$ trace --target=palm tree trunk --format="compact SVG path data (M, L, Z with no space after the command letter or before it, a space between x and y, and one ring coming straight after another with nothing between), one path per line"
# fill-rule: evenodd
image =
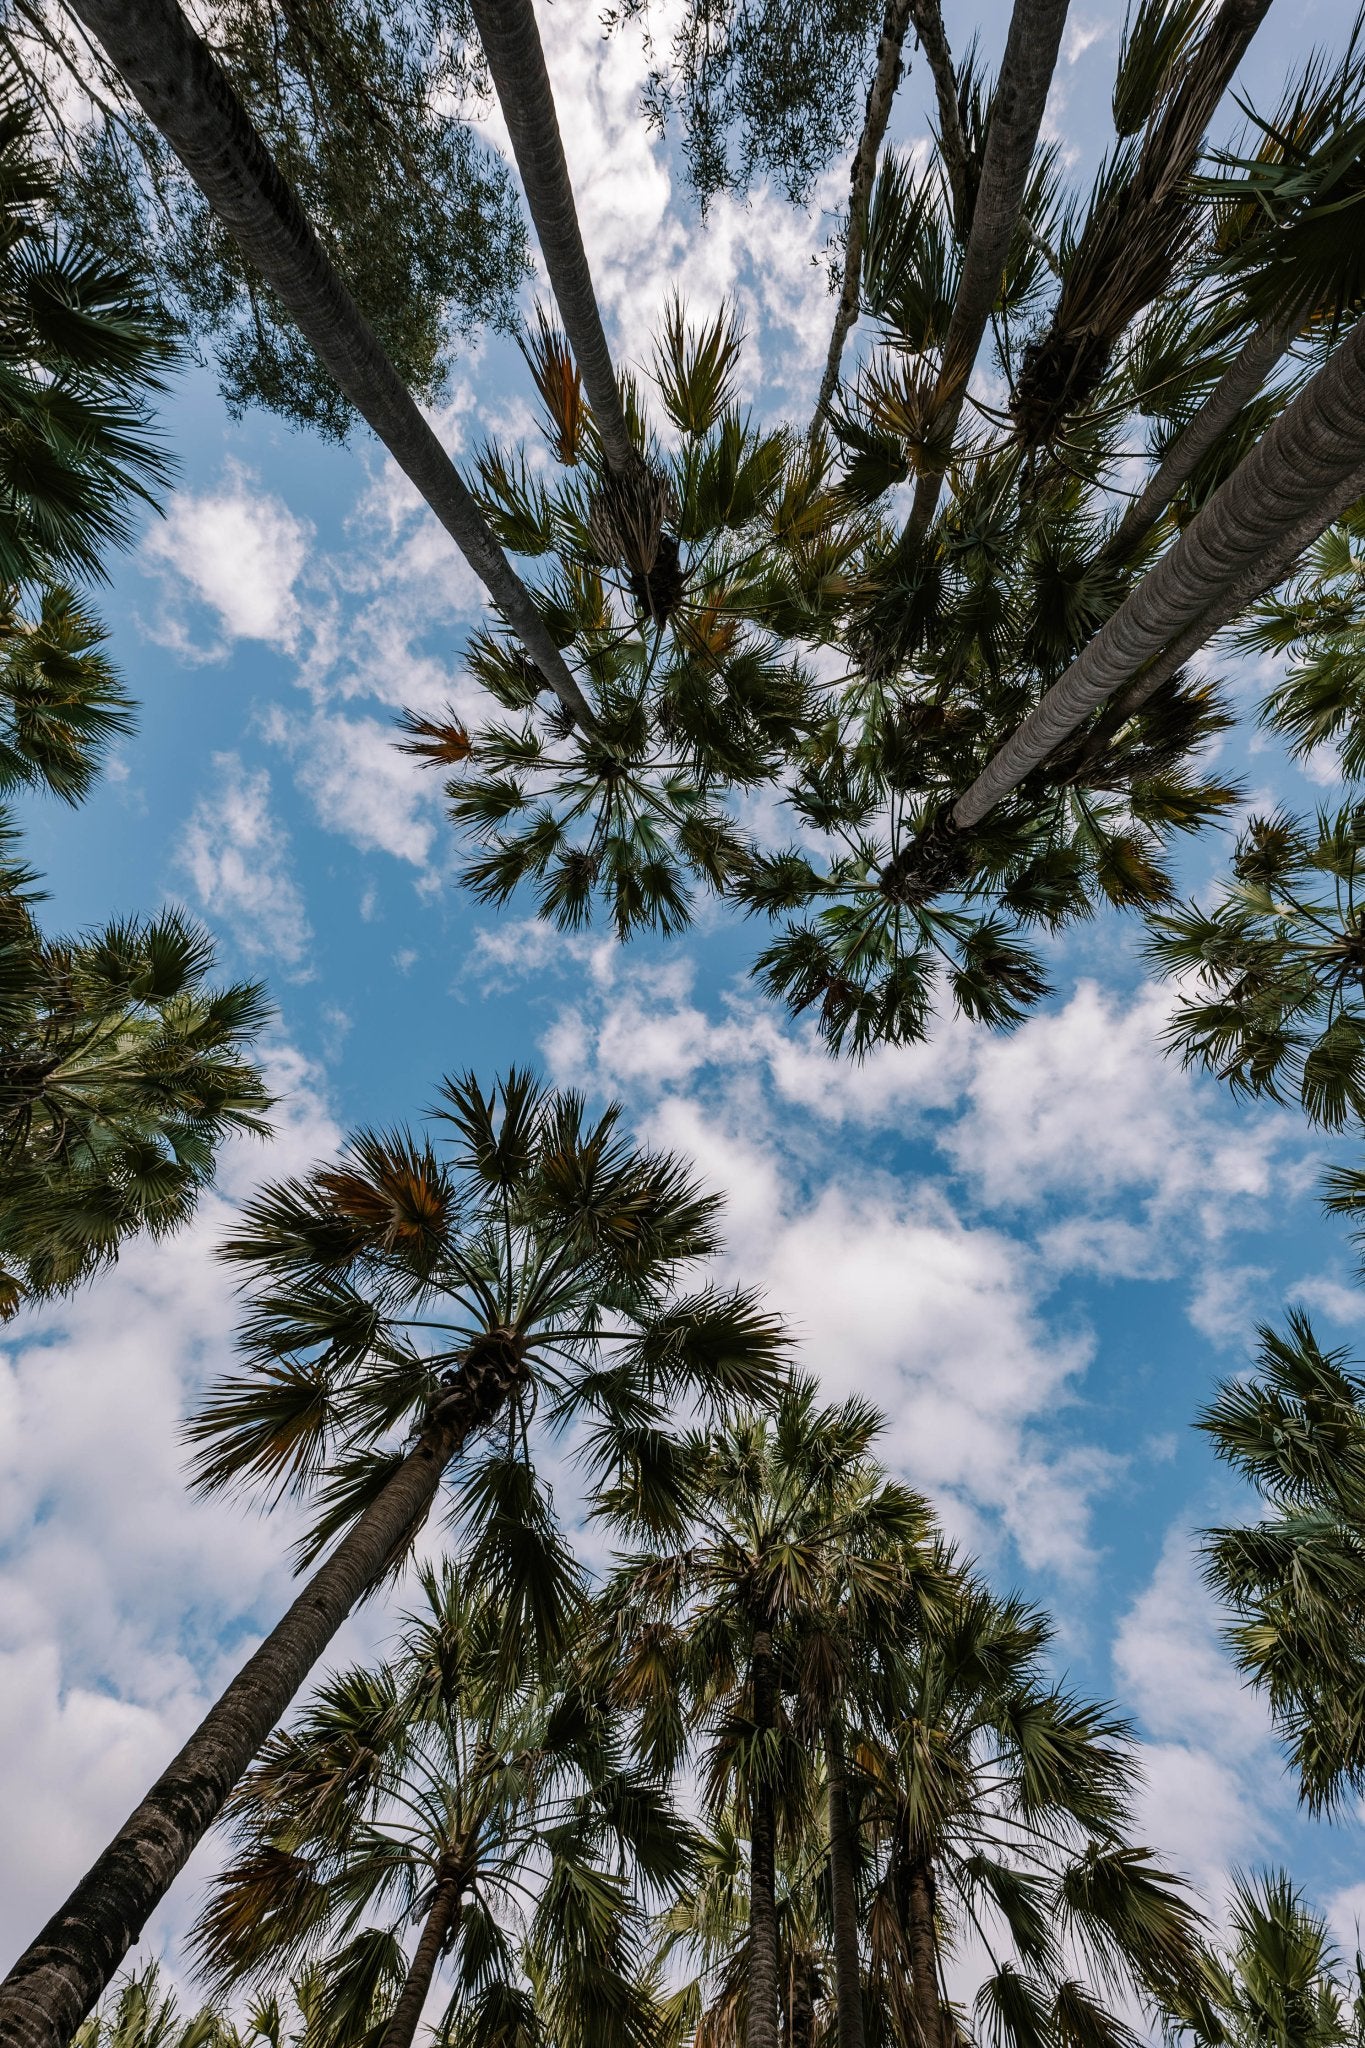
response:
M452 1928L457 1922L461 1905L461 1880L452 1872L439 1881L402 1990L382 2035L379 2048L411 2048L439 1960Z
M849 1810L843 1727L836 1716L831 1718L826 1733L826 1760L828 1783L828 1828L837 2022L837 2048L864 2048L865 2033L862 1999L853 1833Z
M894 96L903 73L902 50L912 0L887 0L877 51L873 80L868 95L865 119L851 170L849 213L841 288L825 368L810 431L813 435L826 413L838 381L843 350L857 316L860 296L861 268L869 202L881 145L886 132Z
M966 250L935 395L944 444L949 446L957 428L968 384L996 297L1023 199L1031 161L1059 49L1069 0L1015 0L1004 56L992 106L988 136ZM946 460L921 472L906 533L912 545L928 529L946 468Z
M592 714L526 588L496 540L457 471L325 251L228 79L175 0L70 0L74 11L98 40L134 98L176 153L251 263L262 273L354 407L378 436L460 549L551 689L577 723L591 727Z
M1179 434L1103 550L1100 560L1123 561L1146 537L1167 506L1188 481L1194 469L1255 395L1292 341L1300 323L1298 313L1271 317L1258 327L1198 411Z
M233 1788L354 1606L409 1543L430 1510L444 1470L473 1430L492 1418L506 1401L515 1374L508 1363L482 1360L458 1373L455 1385L433 1409L416 1446L200 1723L185 1746L0 1985L0 2042L7 2048L63 2048L108 1984L187 1859L217 1817Z
M809 1953L798 1951L793 1953L790 1969L789 2017L789 2035L791 2048L814 2048L815 2030L815 1962Z
M769 1756L761 1739L777 1726L777 1680L770 1633L759 1629L754 1636L751 1671L754 1724L760 1740L759 1770L751 1792L750 1843L750 1949L746 2048L779 2048L778 2009L779 1976L776 1901L776 1803Z
M904 1894L915 2013L921 2037L921 2048L944 2048L944 2017L939 1995L936 1920L936 1889L931 1860L926 1855L914 1854L907 1861L904 1874Z
M1363 318L1238 467L1002 747L952 811L953 826L968 830L1051 754L1088 715L1181 639L1191 653L1252 598L1270 573L1284 573L1286 549L1302 550L1352 501L1365 460L1365 322Z
M940 148L952 198L956 231L964 239L970 231L974 199L970 167L957 98L958 83L943 23L939 0L913 0L913 18L918 41L927 59L934 85L939 124Z
M551 284L610 468L624 474L633 468L638 459L630 437L587 260L532 0L472 0L473 12L510 138Z

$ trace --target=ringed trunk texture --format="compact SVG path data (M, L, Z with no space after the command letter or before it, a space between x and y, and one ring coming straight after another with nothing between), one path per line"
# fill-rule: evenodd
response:
M838 2048L864 2048L865 2032L862 2002L858 1920L853 1830L849 1810L843 1729L837 1719L832 1719L825 1734L828 1783L828 1824Z
M776 1901L776 1806L773 1787L766 1771L752 1792L750 1879L750 1967L746 2048L779 2048L778 2006L779 1984ZM751 1677L755 1726L764 1734L777 1726L777 1677L769 1632L757 1631L754 1638Z
M411 2048L440 1957L458 1920L461 1906L461 1882L456 1874L447 1874L440 1879L401 1993L381 2038L380 2048Z
M64 2048L140 1936L145 1923L220 1812L229 1794L356 1603L404 1548L427 1515L444 1471L472 1431L500 1409L512 1382L509 1372L484 1364L439 1402L414 1449L210 1710L184 1747L0 1985L0 2042L7 2048Z
M1298 315L1276 317L1262 323L1170 448L1125 516L1101 555L1104 560L1122 561L1142 542L1197 466L1259 390L1292 341L1299 325Z
M945 445L954 438L969 380L996 298L1020 210L1068 9L1068 0L1015 0L997 87L968 241L935 396ZM947 462L924 470L918 481L907 531L912 542L922 537L932 517Z
M938 1989L938 1961L936 1927L936 1887L931 1861L925 1854L911 1854L906 1867L904 1893L915 2012L923 2048L945 2048L946 2029Z
M1180 641L1190 654L1277 576L1359 493L1359 479L1365 464L1365 322L1363 318L1187 527L1003 746L953 809L952 824L963 831L974 825L1065 741L1086 717Z
M134 98L175 152L247 257L277 294L347 398L378 436L455 542L551 689L578 723L591 727L592 714L525 586L496 540L467 488L330 259L226 75L175 0L71 0L72 9L97 39Z
M827 411L838 381L843 350L858 314L863 250L871 191L893 101L903 71L902 51L912 0L888 0L877 49L873 81L868 94L864 124L852 166L849 216L841 288L824 372L811 427L813 434ZM487 4L487 0L475 0L475 5Z
M970 229L974 199L968 155L958 104L958 83L943 23L939 0L913 0L913 19L917 38L928 62L934 86L939 125L940 147L952 199L957 233L966 238Z
M621 474L631 471L639 461L630 437L587 260L532 0L471 0L476 23L511 141L552 287L610 467Z

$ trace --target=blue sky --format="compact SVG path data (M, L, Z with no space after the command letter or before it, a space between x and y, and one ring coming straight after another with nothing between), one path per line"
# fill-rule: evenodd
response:
M334 1148L346 1127L416 1116L444 1070L522 1061L626 1104L640 1133L682 1148L728 1196L731 1262L789 1318L830 1393L859 1387L887 1410L887 1460L933 1494L947 1523L993 1572L1050 1605L1072 1677L1138 1715L1147 1749L1150 1838L1216 1900L1230 1865L1287 1859L1351 1942L1365 1903L1360 1824L1309 1825L1297 1816L1262 1715L1220 1655L1188 1532L1239 1507L1189 1420L1218 1377L1244 1362L1253 1323L1303 1299L1331 1342L1362 1340L1350 1248L1312 1196L1325 1147L1291 1113L1242 1107L1161 1055L1168 994L1144 981L1134 923L1104 918L1053 949L1054 998L1009 1039L945 1022L928 1046L838 1065L747 981L753 931L710 909L682 941L621 949L482 911L460 892L436 784L389 744L398 706L475 708L459 651L480 604L471 576L373 444L330 449L258 414L231 422L206 371L178 384L164 415L180 485L102 597L115 657L142 707L141 728L82 813L35 807L26 821L55 924L72 925L178 898L213 927L226 970L264 975L279 1009L270 1054L282 1100L276 1144L238 1148L192 1229L168 1248L135 1247L97 1287L9 1334L0 1374L0 1807L6 1815L0 1949L12 1953L47 1915L287 1599L288 1522L185 1497L175 1430L198 1385L228 1359L233 1306L211 1247L246 1189ZM747 395L762 414L806 416L831 319L817 257L846 184L840 165L806 214L763 192L698 222L671 155L638 120L639 37L599 42L596 5L564 0L541 15L590 253L619 355L641 363L664 295L677 283L700 315L732 296L748 327ZM1103 146L1120 10L1076 2L1048 119L1081 174ZM453 448L533 431L526 375L502 342L463 363L439 426ZM1310 0L1270 17L1245 77L1264 105L1284 67L1342 30L1341 6ZM1247 728L1224 751L1259 803L1329 801L1332 763L1300 773ZM209 1846L148 1930L172 1959L215 1851ZM1006 8L948 9L956 49L977 25L994 60ZM906 143L926 135L924 67L916 61L894 127ZM1226 846L1213 838L1190 853L1192 886L1218 870ZM384 1615L365 1613L338 1655L383 1638Z

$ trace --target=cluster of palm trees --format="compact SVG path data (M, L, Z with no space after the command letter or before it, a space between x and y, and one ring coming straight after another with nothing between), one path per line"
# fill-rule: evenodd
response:
M1365 1110L1364 940L1354 887L1365 813L1249 819L1214 908L1175 904L1167 848L1240 800L1199 758L1232 716L1215 682L1187 666L1226 627L1284 660L1264 716L1301 751L1330 740L1356 773L1365 419L1365 43L1311 61L1234 145L1206 138L1269 0L1137 0L1114 85L1115 146L1087 194L1072 194L1042 129L1067 0L1015 0L993 80L976 48L955 60L936 0L888 0L868 62L827 368L810 422L765 428L739 407L740 328L671 306L640 375L613 360L590 271L532 0L471 0L480 59L500 103L554 299L520 338L552 460L486 442L462 476L424 414L444 345L417 297L386 317L383 222L336 141L412 116L393 189L424 218L465 172L420 80L438 50L389 11L280 0L276 99L262 85L257 0L191 19L176 0L69 0L60 25L23 0L0 48L13 73L0 115L0 794L34 787L77 802L131 711L74 589L168 477L147 413L171 358L164 297L61 224L122 176L175 179L260 318L245 391L338 433L356 416L377 434L481 580L495 608L465 658L496 708L481 727L409 714L398 743L443 771L472 891L494 903L523 892L557 925L677 932L705 890L772 924L754 971L839 1052L924 1036L942 996L979 1023L1008 1026L1048 989L1030 937L1110 903L1144 911L1157 964L1184 977L1173 1042L1244 1093L1295 1096L1319 1125L1353 1128ZM447 2048L957 2048L1128 2048L1143 2017L1202 2043L1359 2041L1361 2019L1318 1924L1285 1878L1238 1892L1232 1947L1214 1952L1189 1893L1134 1836L1135 1743L1119 1717L1056 1683L1046 1617L990 1590L874 1455L879 1418L861 1402L823 1408L764 1303L714 1279L718 1207L679 1160L631 1144L618 1117L517 1073L450 1077L427 1131L361 1132L338 1159L255 1197L223 1248L245 1284L241 1365L188 1423L197 1485L301 1503L300 1594L0 1987L3 2046L410 2048L439 1975ZM10 824L0 820L0 1311L81 1282L133 1232L182 1222L229 1132L264 1129L257 987L210 988L207 942L177 916L46 938ZM1209 1534L1209 1571L1315 1806L1365 1785L1365 1384L1297 1319L1203 1421L1267 1503L1261 1524ZM186 2021L146 1973L90 2018L190 1853L222 1816L233 1842L193 1941L217 2005ZM346 1617L417 1557L422 1601L382 1666L336 1674L279 1726ZM45 86L48 54L73 67L106 117L100 161L57 173L20 84ZM932 74L940 147L927 164L884 143L912 41ZM429 296L492 302L517 245L492 181L501 256L460 283L435 225ZM702 78L718 23L742 68L746 2L699 4L677 47ZM789 107L753 116L749 163L782 148L802 180ZM740 799L767 786L790 821L786 845L746 829ZM614 1547L605 1572L584 1568L572 1532L596 1524ZM293 76L313 82L317 150L303 140ZM1359 1212L1365 1179L1340 1168L1330 1199ZM876 16L851 3L821 21L867 36Z

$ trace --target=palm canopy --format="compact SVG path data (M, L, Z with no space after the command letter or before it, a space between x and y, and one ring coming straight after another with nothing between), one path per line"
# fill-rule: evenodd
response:
M1357 2048L1365 2028L1365 1978L1358 1952L1352 1973L1345 1974L1323 1918L1307 1906L1300 1890L1282 1869L1234 1877L1229 1915L1230 1939L1207 1958L1205 1994L1195 2007L1168 2015L1168 2030L1203 2048Z
M130 538L129 511L166 481L170 465L149 427L147 401L159 391L173 351L159 328L137 272L110 260L92 241L58 235L58 180L39 150L37 114L7 55L0 50L0 421L0 588L103 574L103 551Z
M201 1488L245 1487L312 1500L315 1517L300 1554L310 1559L353 1521L404 1461L399 1438L459 1386L480 1384L475 1454L464 1458L455 1513L474 1538L468 1566L548 1643L562 1628L577 1579L534 1466L535 1421L554 1430L585 1422L589 1486L611 1481L633 1433L650 1427L677 1401L724 1405L771 1388L785 1349L781 1327L746 1291L692 1283L718 1248L718 1199L703 1193L674 1157L634 1148L621 1133L618 1108L590 1120L583 1099L514 1070L486 1093L470 1074L445 1081L430 1135L367 1133L352 1140L340 1162L254 1196L223 1252L244 1273L249 1291L242 1339L250 1365L213 1389L189 1425Z
M1365 1784L1365 1382L1343 1352L1322 1350L1305 1313L1294 1310L1283 1333L1263 1326L1254 1371L1224 1385L1199 1419L1221 1457L1253 1485L1266 1512L1250 1525L1210 1529L1205 1533L1206 1575L1229 1613L1228 1639L1239 1666L1267 1700L1305 1803L1314 1810L1329 1810Z
M1128 1726L1108 1709L1059 1687L1045 1667L1053 1631L1045 1615L1016 1598L998 1598L965 1571L955 1600L922 1631L888 1648L881 1710L855 1749L863 1788L860 1820L868 1843L867 1916L870 1987L891 2039L951 2040L956 2032L998 2043L1063 2042L1083 2037L1118 2045L1134 2038L1107 2002L1137 1999L1152 2005L1198 1984L1200 1916L1183 1885L1132 1839L1131 1801L1141 1772ZM969 2019L947 2002L953 1955L960 1945L979 1946L990 1961Z
M398 1657L377 1670L344 1672L329 1680L285 1733L274 1736L232 1799L235 1858L218 1878L194 1939L198 1958L220 1993L315 1970L320 2025L338 2027L379 1989L392 2007L384 2042L409 2041L439 1953L447 1956L448 2008L436 2031L443 2041L475 2012L522 2001L560 2048L583 2042L634 2042L644 2030L648 1995L641 1964L643 1911L673 1895L691 1867L690 1837L658 1785L629 1770L613 1720L568 1664L541 1676L532 1663L510 1684L500 1668L498 1620L450 1563L423 1573L424 1606L408 1619ZM410 1923L424 1930L413 1958L404 1956ZM406 2000L411 2024L398 2033Z
M206 934L174 912L65 938L45 937L33 919L33 876L7 851L0 873L0 1253L0 1313L11 1315L22 1300L66 1291L112 1260L127 1237L144 1229L157 1237L184 1223L213 1175L217 1147L234 1132L266 1133L270 1096L248 1054L269 1013L259 984L211 985L214 951Z

